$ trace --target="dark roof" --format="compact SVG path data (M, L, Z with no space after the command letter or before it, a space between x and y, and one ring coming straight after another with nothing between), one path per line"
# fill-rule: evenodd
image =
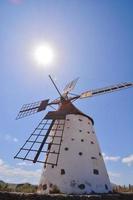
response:
M92 124L94 124L94 123L93 119L89 116L85 114L75 107L71 102L72 101L63 101L59 107L60 108L56 111L52 111L48 112L46 116L45 115L45 119L65 119L65 118L67 114L77 114L85 116L89 119L91 120Z

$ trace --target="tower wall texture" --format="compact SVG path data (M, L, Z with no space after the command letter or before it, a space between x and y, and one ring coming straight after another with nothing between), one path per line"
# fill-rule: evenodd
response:
M66 116L64 129L63 134L57 166L47 164L43 170L39 186L39 192L48 194L49 193L56 193L61 192L59 193L74 194L87 194L95 192L96 193L107 193L112 190L108 175L106 169L104 162L98 142L96 136L92 122L88 117L82 115L76 114L68 114ZM55 158L55 154L49 154L47 158L48 162L52 162ZM56 145L52 145L50 151L56 151L58 147ZM54 143L58 143L60 138L54 138ZM60 134L61 131L57 131L56 135ZM63 124L58 127L62 129ZM60 122L64 123L64 120L60 120Z

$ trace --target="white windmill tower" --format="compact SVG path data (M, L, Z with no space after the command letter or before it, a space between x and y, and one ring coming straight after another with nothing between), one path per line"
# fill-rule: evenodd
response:
M18 119L46 109L47 106L56 105L60 105L56 111L51 111L47 113L38 126L26 141L19 151L16 155L15 158L32 161L35 163L37 162L44 163L44 167L42 173L38 191L45 194L54 193L77 194L104 193L108 193L112 191L111 185L109 179L104 162L98 142L96 136L94 128L94 122L92 118L83 113L74 106L72 102L75 100L99 95L128 88L133 86L133 83L123 83L99 89L87 91L76 96L68 96L68 95L75 86L78 78L69 83L65 88L63 94L61 94L51 77L49 76L60 96L61 97L49 103L49 99L39 102L31 104L27 104L23 106L18 115L17 118Z

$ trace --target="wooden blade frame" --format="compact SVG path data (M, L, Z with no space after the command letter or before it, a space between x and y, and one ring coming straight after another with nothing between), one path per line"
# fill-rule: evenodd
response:
M41 163L52 165L57 165L59 156L60 150L63 134L65 122L65 120L48 120L44 118L42 120L34 131L26 141L14 158L31 161L34 163L38 162ZM49 162L48 155L51 154L53 155L53 159L51 163L50 160ZM56 151L53 151L53 150L56 146Z
M21 109L16 118L17 119L19 119L33 114L41 111L45 110L48 104L49 100L49 99L41 101L40 101L33 103L28 104L24 104Z
M83 98L91 97L104 94L112 92L119 91L119 90L128 88L133 86L133 83L122 83L118 84L111 86L98 89L87 91L81 94L81 95L78 97L82 99Z
M66 85L63 91L63 94L66 94L73 90L79 78L79 77L70 82Z

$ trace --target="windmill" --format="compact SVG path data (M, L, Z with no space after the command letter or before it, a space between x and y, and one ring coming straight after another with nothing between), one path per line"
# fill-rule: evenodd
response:
M38 162L40 163L44 163L44 165L38 190L41 193L47 193L45 194L54 193L78 194L101 193L107 193L112 191L111 185L109 179L104 162L98 142L96 136L94 128L94 123L93 119L85 114L79 110L74 106L73 101L80 99L92 97L117 91L128 88L133 86L133 83L125 82L127 83L122 83L103 88L86 91L78 95L73 95L71 92L74 88L78 80L78 78L68 83L61 94L57 86L53 80L49 74L49 77L56 89L59 94L59 98L49 102L49 99L29 104L25 104L21 109L17 117L19 119L35 113L43 111L49 106L58 105L57 111L49 111L36 128L31 134L14 158L31 161L34 163Z

